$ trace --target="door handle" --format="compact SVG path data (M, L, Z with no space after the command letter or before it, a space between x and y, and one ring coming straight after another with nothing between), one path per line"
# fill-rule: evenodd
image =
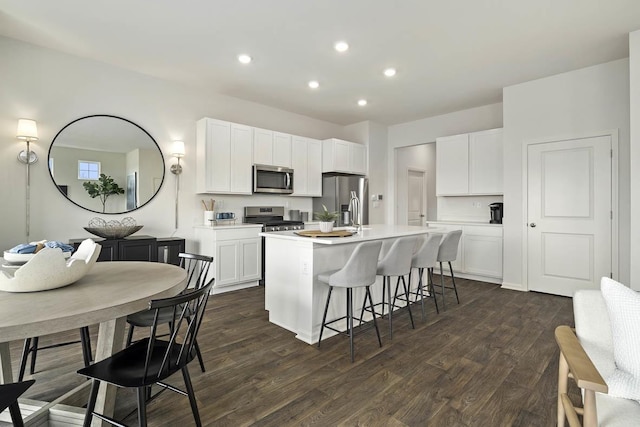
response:
M536 223L531 223L528 225L532 228L535 228L536 227Z
M421 219L422 218L426 216L423 214L420 215Z

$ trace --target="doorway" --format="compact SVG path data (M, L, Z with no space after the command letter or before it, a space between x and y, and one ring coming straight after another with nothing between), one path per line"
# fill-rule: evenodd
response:
M599 289L600 277L613 276L617 246L613 230L614 206L612 196L618 193L612 178L613 134L533 143L527 146L526 198L527 206L526 240L528 289L557 295L572 296L578 289Z
M426 171L422 170L408 169L407 174L407 224L415 226L425 226L427 207L427 196L426 192L427 186L427 178Z

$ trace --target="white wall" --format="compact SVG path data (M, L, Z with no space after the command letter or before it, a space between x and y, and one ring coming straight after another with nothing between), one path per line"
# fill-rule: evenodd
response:
M636 260L640 259L640 30L630 33L629 37L630 65L630 134L630 202L630 249L629 253L630 260ZM640 290L640 263L636 262L630 262L630 275L629 282L632 289Z
M387 165L388 170L387 176L392 177L396 176L396 148L434 142L439 137L502 127L502 103L497 103L447 114L391 126L388 129ZM396 211L394 203L387 203L387 223L396 223ZM387 191L389 195L388 200L395 200L397 191L394 180L388 180Z
M61 128L77 118L93 114L110 114L126 118L138 124L153 136L165 154L170 152L172 141L182 139L186 146L186 155L181 162L184 171L181 176L180 221L178 230L174 230L174 177L167 168L176 160L165 155L166 172L165 181L158 195L146 206L127 215L109 215L107 219L121 219L125 216L131 216L144 227L140 233L159 236L175 235L191 239L193 225L203 223L199 197L195 193L195 122L206 116L289 133L321 139L333 137L347 139L341 126L269 107L213 93L206 93L101 63L79 58L5 38L0 37L0 75L2 82L0 93L0 193L0 248L6 249L25 241L25 166L17 161L16 155L26 147L15 136L18 118L31 118L37 120L40 140L33 145L41 160L32 167L31 239L65 240L90 235L82 229L95 214L77 207L65 199L54 187L47 170L47 152L52 139ZM311 199L279 196L213 196L225 211L232 211L241 216L245 205L277 204L311 212Z
M504 200L505 205L504 230L504 286L512 288L526 290L526 280L523 273L523 235L527 220L523 207L523 148L529 140L572 136L618 129L619 153L619 279L627 284L629 280L629 226L630 222L629 163L629 60L623 59L508 87L503 91L504 119Z

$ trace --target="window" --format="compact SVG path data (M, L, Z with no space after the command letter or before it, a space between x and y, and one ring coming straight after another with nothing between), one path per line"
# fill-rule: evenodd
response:
M85 180L98 180L100 173L100 162L88 161L78 160L78 179Z

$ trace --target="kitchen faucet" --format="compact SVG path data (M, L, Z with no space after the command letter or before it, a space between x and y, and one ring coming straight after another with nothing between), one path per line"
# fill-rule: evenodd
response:
M360 201L356 194L356 191L351 191L351 198L349 203L348 210L350 213L352 226L356 228L356 232L361 233L362 231L362 218L361 214L362 214L361 208Z

